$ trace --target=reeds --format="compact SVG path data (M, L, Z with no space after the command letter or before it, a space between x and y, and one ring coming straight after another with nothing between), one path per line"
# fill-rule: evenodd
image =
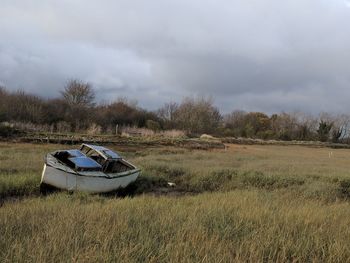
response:
M103 261L113 262L227 262L235 260L242 261L313 262L330 262L334 261L345 262L350 258L350 232L349 228L350 218L350 206L348 202L327 204L259 190L237 190L232 192L205 194L190 197L176 198L141 196L137 198L112 199L76 194L72 195L56 194L46 198L29 199L22 202L7 203L1 208L0 221L0 258L2 262L26 261L41 262L59 262L66 261L89 262Z
M122 154L142 169L143 174L132 189L133 197L117 198L113 194L104 196L62 192L40 197L38 186L45 153L66 146L58 145L12 144L0 143L0 248L0 262L68 262L230 262L234 261L269 262L348 262L350 257L350 202L350 151L343 149L332 150L331 158L327 148L314 148L295 146L251 146L229 145L229 149L205 151L170 147L131 148L123 147ZM163 188L180 193L174 197L162 196L158 190ZM177 183L174 188L167 188L168 181Z

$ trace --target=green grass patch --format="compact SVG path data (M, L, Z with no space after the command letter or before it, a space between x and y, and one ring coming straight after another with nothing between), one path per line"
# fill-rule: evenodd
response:
M17 172L12 174L4 173L0 173L0 198L4 199L10 197L20 197L24 196L37 195L40 193L39 186L40 182L40 178L37 174L29 173L19 173Z

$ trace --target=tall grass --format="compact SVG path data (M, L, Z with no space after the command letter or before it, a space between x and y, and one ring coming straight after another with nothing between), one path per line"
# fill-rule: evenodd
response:
M113 195L89 195L81 193L71 194L62 192L40 197L38 187L45 153L65 146L55 145L13 144L0 143L0 262L28 261L33 262L99 262L103 261L112 262L221 262L242 261L265 262L271 261L284 262L347 262L350 257L350 202L350 150L280 146L245 146L229 145L228 150L201 151L170 147L153 147L140 149L124 147L121 154L142 169L142 177L127 189L134 197L117 198ZM181 197L158 196L169 191L194 194ZM167 186L168 181L177 183L172 189ZM12 200L21 195L21 200Z
M47 198L31 199L17 203L7 203L1 208L0 221L0 258L2 262L26 261L39 262L60 262L64 261L93 262L99 261L118 262L229 262L234 260L259 262L264 261L324 262L331 261L346 262L350 257L350 207L349 203L336 203L328 204L312 201L307 201L278 193L258 190L238 190L233 192L223 193L204 194L192 197L174 198L157 198L146 196L130 199L108 199L77 194L71 196L63 194L54 195Z
M4 199L8 197L28 196L31 195L39 195L40 191L39 190L40 177L34 173L16 173L9 175L5 174L0 174L0 199Z
M54 145L17 144L11 143L0 143L0 199L4 199L8 197L13 197L33 195L39 195L39 188L41 172L43 167L43 163L44 157L47 152L62 146Z

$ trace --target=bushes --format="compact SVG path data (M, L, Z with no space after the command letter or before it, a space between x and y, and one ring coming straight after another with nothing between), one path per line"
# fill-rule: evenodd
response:
M264 173L260 172L248 172L243 174L242 179L243 184L247 186L251 186L264 189L272 189L285 188L293 186L298 186L303 185L305 181L302 179L291 177L282 177L278 176L266 175Z
M95 92L92 86L79 80L71 80L61 93L61 97L47 99L21 91L10 92L0 86L0 122L4 121L20 123L29 123L35 125L35 130L41 132L70 132L100 134L111 134L120 133L120 128L127 127L148 128L149 131L160 133L165 130L180 130L188 136L197 136L202 133L206 133L217 136L228 136L264 139L295 140L316 140L348 143L350 115L337 115L321 114L317 117L306 115L302 113L283 113L268 115L262 112L254 112L234 111L223 116L219 109L210 98L185 98L179 103L173 102L167 103L157 110L152 111L139 107L136 102L125 98L120 98L110 103L95 104L94 97ZM90 126L91 122L96 124L97 130Z
M328 141L329 137L330 137L330 133L333 126L333 123L321 120L319 124L319 127L317 131L318 137L319 140L323 142ZM340 138L340 135L339 136Z
M221 189L227 188L227 184L232 186L231 181L233 178L237 176L237 171L233 170L225 169L224 170L214 171L203 176L199 176L192 186L196 191L217 191Z
M188 134L192 134L213 133L217 132L220 127L222 118L218 108L214 105L213 100L209 98L199 98L195 99L191 98L185 98L180 104L174 103L170 103L166 104L161 108L157 112L158 116L161 120L165 128L175 128L185 130Z
M350 198L350 179L344 179L340 181L339 180L339 185L338 190L339 196L343 198L348 199Z
M149 130L150 129L155 132L159 131L160 129L161 128L159 123L155 121L151 120L147 120L146 122L146 126Z
M15 128L8 125L0 124L0 138L7 138L17 136L23 133L19 130Z

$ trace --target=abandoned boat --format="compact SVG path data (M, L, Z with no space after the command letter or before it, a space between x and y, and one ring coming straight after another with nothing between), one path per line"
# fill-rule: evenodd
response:
M110 192L119 188L123 188L136 180L140 173L140 170L116 153L104 147L95 145L83 144L79 150L75 149L71 150L61 150L46 154L44 168L42 174L41 183L43 186L48 185L57 188L72 191L84 191L94 193Z

